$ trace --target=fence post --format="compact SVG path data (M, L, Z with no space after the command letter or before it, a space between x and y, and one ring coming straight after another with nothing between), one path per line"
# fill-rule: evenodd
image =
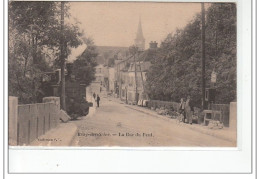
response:
M18 98L13 96L9 96L8 117L9 115L8 124L8 133L9 137L8 141L9 145L15 146L16 144L17 146L17 141L18 119Z

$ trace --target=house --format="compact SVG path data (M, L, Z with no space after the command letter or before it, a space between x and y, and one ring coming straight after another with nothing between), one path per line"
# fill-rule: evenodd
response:
M150 67L151 66L151 62L147 61L140 61L135 63L133 62L131 63L129 68L127 72L124 76L125 76L125 81L126 83L124 84L125 90L126 91L122 90L121 97L125 97L125 100L129 103L133 103L135 104L138 100L147 98L145 94L145 89L146 73Z
M96 77L95 82L97 82L101 84L104 82L104 66L101 64L100 64L95 67L96 71L95 76Z
M119 90L119 95L120 99L129 103L134 104L139 100L141 99L143 100L148 98L148 97L145 92L145 88L146 74L149 69L151 65L151 61L161 57L161 54L158 53L157 44L157 42L151 42L150 44L150 48L146 50L139 53L135 56L136 57L132 56L125 60L117 64L117 72L116 77L118 82Z
M108 91L114 93L115 91L115 68L113 67L108 67Z

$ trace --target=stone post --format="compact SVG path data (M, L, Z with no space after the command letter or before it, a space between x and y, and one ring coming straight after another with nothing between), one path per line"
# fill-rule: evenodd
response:
M60 97L50 96L52 97L44 97L43 99L43 103L48 103L53 102L58 108L59 110L60 108Z
M236 129L237 131L237 102L232 102L230 103L230 107L229 122L229 127L230 129L235 131Z
M9 96L8 117L9 117L8 120L8 141L9 145L14 146L18 145L17 144L17 140L18 120L18 98L13 96Z

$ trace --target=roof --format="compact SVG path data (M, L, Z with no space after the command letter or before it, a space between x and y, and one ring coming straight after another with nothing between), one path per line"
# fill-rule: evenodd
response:
M97 51L101 53L106 52L111 50L112 51L123 51L128 50L128 47L113 46L96 46Z
M128 62L133 60L130 60L134 57L132 56L128 56L127 58L120 60L116 60L115 63L117 65L124 62L128 61Z
M164 55L159 52L159 49L149 49L144 51L140 53L138 53L140 54L136 56L136 58L135 60L133 56L129 58L128 62L129 61L130 62L134 62L134 60L139 61L150 61L155 60L159 58L162 58Z
M146 61L147 62L142 61L140 62L136 62L136 70L137 72L141 72L141 71L143 72L148 71L149 67L150 69L151 63L152 62ZM131 63L129 68L128 71L129 72L133 72L135 71L135 67L134 63Z
M142 52L137 55L136 56L134 60L134 56L131 56L123 60L115 62L116 65L118 65L121 63L125 63L126 61L126 65L125 68L121 69L121 71L126 71L131 72L129 71L134 71L134 61L138 62L136 63L137 67L137 71L141 71L140 69L139 62L141 63L141 67L142 71L147 71L151 65L151 62L160 58L162 58L165 56L162 52L161 53L159 48L155 49L149 49Z

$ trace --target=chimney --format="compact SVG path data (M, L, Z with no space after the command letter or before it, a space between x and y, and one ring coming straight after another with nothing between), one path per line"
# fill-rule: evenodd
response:
M155 41L151 41L150 44L150 49L156 49L157 48L157 44L159 44Z

